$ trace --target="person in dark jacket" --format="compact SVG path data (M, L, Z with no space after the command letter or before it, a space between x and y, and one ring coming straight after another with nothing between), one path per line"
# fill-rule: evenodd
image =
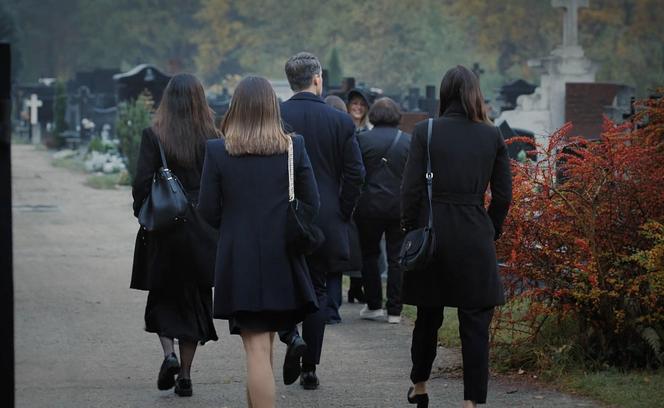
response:
M379 268L379 258L381 254L381 237L385 236L388 265L387 296L386 306L389 323L399 323L402 309L401 296L402 273L398 258L403 239L403 232L400 225L400 187L409 149L411 136L397 129L401 118L400 108L392 99L384 97L374 102L369 112L369 119L374 126L372 130L360 133L358 138L367 174L364 187L355 214L355 219L359 229L363 266L362 273L364 290L367 303L360 313L361 318L372 319L382 318L384 314L382 307L382 283Z
M320 63L314 55L302 52L288 59L285 68L286 74L292 90L297 93L282 104L281 113L285 126L303 136L320 192L320 212L316 222L325 235L325 241L319 249L306 259L320 307L318 312L307 316L302 327L306 350L296 328L280 334L280 339L288 345L284 365L284 383L289 384L296 381L302 369L301 384L305 389L316 389L319 383L315 368L320 361L325 325L328 315L326 308L327 300L327 274L339 275L346 270L350 261L349 238L350 221L358 199L365 172L352 121L349 116L327 105L320 96L322 91L322 72Z
M284 133L280 119L278 99L269 82L265 78L249 76L240 82L221 126L223 139L208 141L201 183L199 209L203 217L220 231L215 273L214 318L229 320L230 333L241 335L246 353L247 371L248 406L256 408L275 407L275 386L272 367L272 348L274 333L281 330L287 330L303 320L304 316L317 310L318 304L304 256L289 254L286 247L287 216L289 203L289 173L288 150L292 149L295 198L317 210L319 206L319 194L302 136Z
M357 88L353 88L346 94L347 106L347 110L355 125L357 134L364 131L370 130L373 125L368 116L370 105L369 99L363 91Z
M409 401L425 408L428 403L426 385L436 353L438 330L443 320L443 309L447 306L458 308L464 375L464 407L473 407L486 401L488 377L489 328L495 306L505 304L504 289L498 273L494 240L498 239L512 199L510 163L506 146L499 131L488 119L477 77L465 67L457 66L446 73L440 85L440 117L432 121L432 132L430 146L431 167L433 175L432 198L435 245L433 263L424 269L404 274L403 299L405 303L417 306L417 316L412 338L411 354L413 363L410 378L414 385L409 391ZM428 215L426 182L428 120L417 124L414 131L402 187L402 225L407 230L425 226ZM487 210L484 206L484 195L488 186L491 192L491 201Z
M149 196L154 173L162 166L159 144L163 147L169 168L182 184L192 204L186 219L178 223L170 230L155 232L139 229L136 241L131 284L131 288L149 291L145 313L145 331L158 334L165 356L158 377L158 387L161 391L175 386L175 392L181 396L192 396L190 370L198 341L202 344L209 340L218 340L212 319L212 278L210 257L214 257L216 242L216 233L201 220L193 207L197 201L206 140L218 135L214 122L214 114L207 104L202 85L193 75L177 74L169 81L155 115L152 127L143 131L135 176L132 187L134 215L138 217L142 204ZM180 363L174 351L174 338L179 339ZM174 377L177 372L177 383Z

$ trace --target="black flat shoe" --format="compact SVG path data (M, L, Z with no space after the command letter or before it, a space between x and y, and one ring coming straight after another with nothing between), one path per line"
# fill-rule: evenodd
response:
M427 393L423 394L412 394L415 388L411 386L408 391L407 395L407 399L410 404L417 404L417 408L428 408L429 398Z
M178 361L177 356L173 353L165 358L162 364L159 372L158 377L157 385L159 390L167 390L171 388L175 385L175 375L180 371L180 365Z
M319 386L319 380L317 376L315 371L303 371L300 377L300 385L306 390L316 390Z
M289 385L294 383L300 375L301 371L301 363L300 361L302 356L306 350L307 346L301 336L294 336L287 348L283 366L283 378L284 384Z
M188 397L192 396L193 392L191 380L189 379L182 379L178 378L176 383L175 386L174 392L181 397Z

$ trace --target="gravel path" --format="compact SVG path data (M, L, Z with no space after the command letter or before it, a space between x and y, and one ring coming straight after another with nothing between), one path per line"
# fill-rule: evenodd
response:
M220 341L202 346L197 354L192 372L194 391L193 398L179 398L170 391L158 392L155 382L162 356L157 336L143 332L143 315L146 293L128 289L134 237L137 225L131 214L129 189L97 190L84 186L85 175L50 166L50 154L30 146L14 145L13 150L15 281L15 311L17 407L244 407L244 357L239 336L229 336L226 322L216 321ZM344 323L327 327L325 347L319 373L322 385L318 391L304 391L297 384L286 388L280 380L284 347L278 343L275 354L278 407L404 407L409 369L410 326L361 321L357 317L360 306L343 305ZM596 405L588 400L492 378L488 407L590 407ZM459 407L462 395L461 379L442 376L430 381L431 407ZM439 364L452 364L459 359L457 350L441 349Z

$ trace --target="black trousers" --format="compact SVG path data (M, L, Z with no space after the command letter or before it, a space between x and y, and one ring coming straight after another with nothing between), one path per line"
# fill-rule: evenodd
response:
M357 217L356 221L358 228L363 258L363 266L362 273L366 300L369 309L374 310L382 308L382 284L379 263L381 252L380 242L384 233L385 236L388 267L387 292L386 308L389 315L400 316L402 309L401 297L402 279L402 270L398 261L399 252L404 238L399 219L383 219L361 218Z
M307 315L302 324L302 336L307 345L307 349L302 358L303 365L310 366L319 364L324 336L325 326L329 313L327 306L328 305L326 284L327 280L327 269L324 259L316 257L307 257L307 263L313 286L318 300L319 308L317 312ZM289 344L294 335L300 335L296 326L290 330L279 332L280 341Z
M482 309L458 309L459 330L462 346L464 392L464 400L472 400L479 404L486 403L489 371L488 367L489 351L489 327L492 319L494 307ZM418 307L415 325L413 332L411 348L412 368L410 378L413 383L428 381L436 354L438 341L438 330L441 326L443 321L443 308L428 308Z

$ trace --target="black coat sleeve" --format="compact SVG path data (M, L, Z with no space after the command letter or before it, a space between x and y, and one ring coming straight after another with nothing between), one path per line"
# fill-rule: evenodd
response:
M316 210L316 216L320 206L320 198L317 184L306 148L302 136L298 135L294 137L294 147L298 148L299 154L296 160L297 166L295 173L295 194L297 199L310 205Z
M211 140L207 144L201 179L201 183L199 195L198 208L199 212L206 222L216 229L219 229L220 225L222 199L221 182L221 174L216 163L214 155L211 151Z
M150 190L154 174L158 169L160 165L160 159L157 153L155 144L153 140L149 129L145 129L142 134L136 171L132 185L133 207L134 214L137 218L141 207L144 201L150 193Z
M350 220L360 195L365 176L365 170L359 145L356 136L352 128L349 130L350 134L345 140L343 154L343 164L340 197L340 210L345 220Z
M417 126L413 132L407 160L403 175L401 190L401 224L402 228L408 231L418 227L418 222L423 202L423 198L426 193L425 175L426 171L426 147L423 143L421 135L422 126Z
M497 151L490 182L491 200L488 210L488 214L492 221L495 232L494 240L498 239L502 232L502 227L510 206L512 199L512 181L510 161L507 147L500 133L497 130Z

